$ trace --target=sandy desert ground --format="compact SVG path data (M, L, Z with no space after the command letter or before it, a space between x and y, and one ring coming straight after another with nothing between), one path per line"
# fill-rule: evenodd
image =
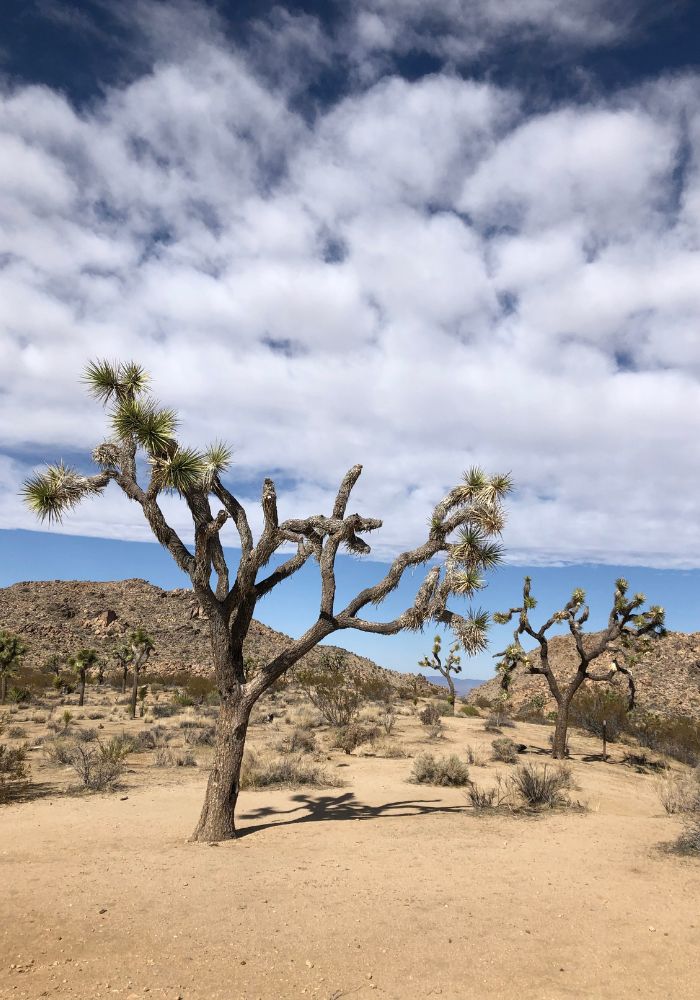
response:
M206 776L206 754L198 752L200 768L154 769L146 754L132 755L121 790L110 794L66 795L60 791L70 779L65 769L42 765L40 751L31 753L38 797L0 807L0 998L147 998L240 1000L374 998L533 998L700 998L700 862L665 852L662 846L676 837L682 824L661 809L654 775L639 774L620 763L622 748L616 745L607 764L597 759L598 742L575 733L571 739L574 797L588 803L587 811L548 812L540 816L474 814L463 790L410 784L411 761L324 751L324 766L347 782L341 788L243 791L238 807L239 840L214 846L187 843L201 804ZM408 752L463 753L467 743L488 753L492 737L478 718L446 719L446 738L430 747L415 716L401 716L391 739ZM528 745L530 760L545 761L548 727L520 724L506 734ZM259 746L284 735L286 722L253 726L250 740ZM470 769L474 781L488 786L508 765L492 763ZM143 729L143 721L118 721L105 729Z

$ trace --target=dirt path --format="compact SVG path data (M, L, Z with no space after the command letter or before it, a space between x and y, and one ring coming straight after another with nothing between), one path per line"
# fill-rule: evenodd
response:
M651 778L614 765L574 763L574 773L589 812L550 814L539 818L479 817L466 810L463 792L408 784L411 761L348 757L347 788L306 792L272 791L243 793L239 813L241 839L215 847L186 843L201 804L204 774L174 773L165 784L138 783L119 795L47 798L3 808L0 847L0 998L99 997L247 1000L282 998L487 998L700 998L700 863L661 853L656 846L676 835L680 825L662 813ZM457 752L476 733L478 720L449 720L450 738L437 752ZM515 739L543 739L536 727L521 726ZM495 768L472 770L485 783Z

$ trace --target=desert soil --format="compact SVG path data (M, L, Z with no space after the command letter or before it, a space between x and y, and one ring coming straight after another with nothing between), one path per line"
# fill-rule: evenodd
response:
M411 760L327 753L324 765L347 782L341 789L243 791L238 808L239 840L214 846L187 843L202 804L206 768L155 770L143 755L131 757L123 788L113 794L62 795L67 776L40 763L40 752L33 753L33 777L44 794L0 808L0 998L182 998L186 1000L272 1000L276 998L424 998L557 998L700 998L700 862L664 852L682 826L661 809L653 775L637 774L620 763L623 747L612 747L612 761L584 760L600 752L596 741L575 733L571 741L575 796L588 804L587 812L558 812L537 816L479 816L468 807L464 791L410 784ZM416 718L401 716L392 739L412 755L426 748L437 754L464 753L467 744L489 751L491 738L480 719L447 719L447 738L430 747ZM549 728L522 724L506 733L529 746L532 761L544 762ZM488 785L509 766L491 763L470 769L476 783ZM252 727L252 741L260 745L284 734L285 724ZM140 719L119 728L144 728Z

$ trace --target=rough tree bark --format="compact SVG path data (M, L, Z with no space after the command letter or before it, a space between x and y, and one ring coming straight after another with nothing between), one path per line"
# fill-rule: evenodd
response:
M567 754L567 738L571 705L575 695L583 683L610 681L619 673L626 676L629 690L629 709L634 706L635 689L633 676L629 668L637 661L646 641L664 634L664 609L654 605L645 611L640 610L646 599L643 594L635 594L632 599L627 596L628 582L621 578L617 580L612 606L606 627L595 640L585 643L582 627L589 618L589 608L585 603L585 592L577 588L563 609L556 612L536 631L531 624L528 611L535 608L537 602L531 594L531 578L525 577L522 605L494 615L495 622L506 623L518 616L512 644L496 656L501 658L497 668L501 675L501 686L507 692L515 671L520 665L530 674L544 676L557 706L557 718L553 740L552 757L563 760ZM577 670L563 691L550 665L547 633L556 623L566 623L574 640L578 661ZM590 671L591 663L606 652L613 652L615 656L610 670L595 674ZM526 634L537 642L536 659L524 650L520 640Z
M426 541L396 557L383 578L354 597L341 611L335 607L335 561L341 548L360 555L371 551L361 535L382 527L382 521L347 512L347 503L363 467L354 465L341 481L331 513L279 521L274 482L265 478L262 489L263 529L256 543L243 507L221 478L231 462L229 450L219 443L202 452L181 446L175 438L176 414L158 406L147 391L147 374L138 365L93 362L84 375L93 395L111 408L112 438L94 449L93 458L102 471L89 478L59 464L25 482L24 499L42 519L56 520L90 494L101 493L110 482L116 483L127 497L139 504L154 535L191 580L193 590L209 622L213 663L220 700L214 757L202 811L192 839L203 842L234 838L234 817L248 722L253 705L276 680L328 635L347 628L388 635L434 622L449 625L468 653L484 648L488 616L482 612L460 614L446 607L450 596L471 597L483 584L480 573L501 561L499 537L503 523L501 501L511 488L508 476L488 477L475 468L434 507ZM317 616L306 632L247 679L242 649L258 601L301 569L311 557L318 561L321 579L321 598ZM411 606L392 621L379 622L360 617L366 605L378 605L398 587L406 570L432 562L442 556L445 562L429 569ZM192 551L166 521L157 498L165 490L180 494L189 509L195 533ZM229 521L235 526L241 556L234 578L230 578L220 534ZM137 450L144 450L151 468L148 484L137 481ZM291 546L292 552L275 569L265 570L274 554ZM221 505L216 515L211 508L212 497Z

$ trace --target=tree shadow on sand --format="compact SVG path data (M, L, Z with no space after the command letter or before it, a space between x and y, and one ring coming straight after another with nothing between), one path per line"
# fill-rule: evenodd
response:
M440 799L422 800L402 800L373 806L357 801L352 791L337 795L322 795L298 794L292 797L292 801L299 804L290 809L277 809L267 805L241 814L240 820L269 820L265 822L255 822L237 830L238 838L272 827L331 820L370 820L388 817L418 816L442 813L459 813L464 811L464 806L435 805ZM282 819L285 815L292 818Z

